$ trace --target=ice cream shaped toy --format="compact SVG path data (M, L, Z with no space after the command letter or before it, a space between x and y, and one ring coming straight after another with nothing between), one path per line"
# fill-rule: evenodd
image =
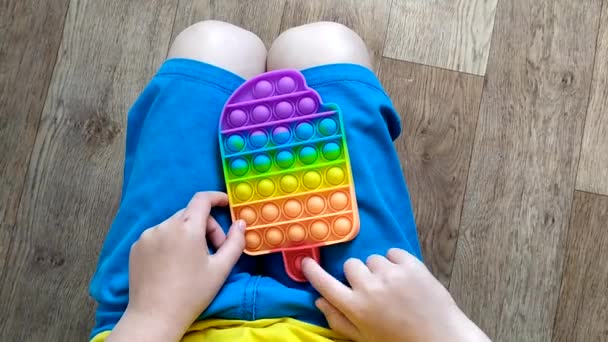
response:
M305 281L300 266L303 258L308 256L320 262L319 247L352 240L359 232L359 218L342 114L336 104L323 104L318 93L307 86L303 75L295 70L278 70L262 74L246 82L236 90L226 103L220 119L219 138L224 174L229 200L232 220L242 219L247 223L245 253L253 256L282 251L286 273L295 281Z

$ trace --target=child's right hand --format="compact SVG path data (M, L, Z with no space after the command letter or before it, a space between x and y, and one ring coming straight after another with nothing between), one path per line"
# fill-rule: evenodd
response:
M410 254L400 249L390 249L385 257L377 255L370 256L365 264L357 259L350 259L344 265L344 273L351 287L346 286L322 269L316 262L308 258L303 261L303 272L312 285L322 296L316 303L317 307L322 311L333 330L356 342L367 341L489 341L488 337L462 313L445 288L439 283L422 263Z

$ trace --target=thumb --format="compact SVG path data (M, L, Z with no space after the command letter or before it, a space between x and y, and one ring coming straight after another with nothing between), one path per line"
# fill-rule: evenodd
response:
M245 237L244 239L245 223L243 220L236 220L230 228L226 237L226 239L216 253L211 257L221 273L226 277L234 266L242 254L245 247Z
M319 310L323 313L326 318L331 329L336 332L351 340L356 341L360 341L360 335L358 330L354 324L341 312L334 306L322 297L316 300L315 304Z

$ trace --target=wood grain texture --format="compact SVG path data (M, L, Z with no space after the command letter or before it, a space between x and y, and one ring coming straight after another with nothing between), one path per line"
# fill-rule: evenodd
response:
M608 1L604 0L600 31L597 41L597 48L595 60L594 76L584 132L582 150L579 166L576 185L577 189L600 194L608 195Z
M381 65L380 77L402 119L403 133L396 143L396 147L401 160L414 208L419 235L425 261L435 275L444 285L448 286L452 269L466 182L483 83L483 78L476 76L384 58Z
M36 0L11 0L0 2L0 289L4 283L12 281L7 274L11 266L8 259L10 245L15 233L15 221L33 145L60 44L63 25L68 5L68 0L61 0L40 2ZM11 310L0 308L0 336L4 326L3 321Z
M285 2L285 0L248 1L236 0L179 0L178 8L173 33L173 37L190 25L203 20L219 20L228 22L246 29L258 35L264 42L267 48L278 35Z
M499 1L496 13L496 22L473 151L450 290L459 304L496 341L550 341L560 285L564 244L571 206L585 113L589 96L595 41L580 37L596 37L599 19L600 1L574 2L567 0Z
M383 56L478 75L485 75L494 23L494 17L497 0L451 0L441 1L395 0L392 5L387 37Z
M6 277L7 270L11 267L8 263L9 245L10 247L11 238L14 231L14 226L0 221L0 289L4 283L11 280ZM2 325L0 321L0 333L2 330ZM0 309L0 314L4 312Z
M0 156L0 222L10 225L14 224L27 168L38 125L55 63L57 52L59 48L64 20L69 0L40 1L34 0L11 0L0 2Z
M383 49L387 26L390 8L390 0L313 0L309 1L287 0L280 31L284 31L292 27L318 21L332 21L344 24L359 34L367 45L369 52L373 59L374 70L378 70L381 60L381 54Z
M94 270L100 246L117 207L121 183L125 124L127 110L165 57L169 42L177 2L158 0L119 1L73 0L69 6L59 55L40 123L12 241L8 255L6 273L0 289L0 316L3 322L0 337L2 341L85 341L93 324L93 303L88 297L88 284Z
M608 341L608 236L607 232L608 224L608 197L576 191L574 198L573 209L568 235L564 270L560 293L558 311L554 327L553 341Z

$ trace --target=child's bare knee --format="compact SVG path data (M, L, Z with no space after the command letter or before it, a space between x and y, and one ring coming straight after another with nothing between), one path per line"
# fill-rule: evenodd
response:
M282 33L273 43L269 52L267 65L269 70L285 68L293 68L302 69L319 65L338 63L348 63L359 64L371 68L371 59L365 44L358 34L349 28L341 24L332 22L317 22L292 28Z
M177 35L168 53L168 58L184 58L202 61L231 71L245 78L249 78L265 71L266 49L260 38L253 33L237 26L225 22L209 20L196 23L188 27Z

